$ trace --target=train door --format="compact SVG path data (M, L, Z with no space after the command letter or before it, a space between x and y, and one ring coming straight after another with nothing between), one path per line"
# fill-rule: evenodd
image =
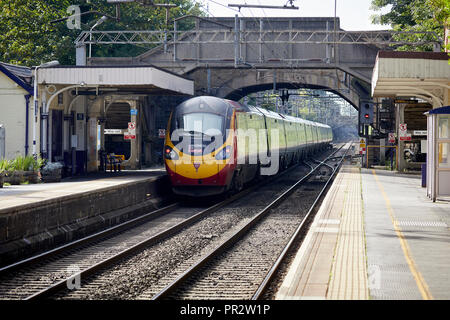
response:
M264 154L268 158L270 155L270 151L269 153L270 147L270 132L268 127L267 118L265 115L262 115L262 119L263 123L261 134L258 138L259 146L259 150L260 154ZM263 161L263 165L267 165L269 164L265 162L267 161ZM264 140L265 137L265 142Z
M286 166L287 156L287 150L288 146L287 141L287 133L286 122L282 119L277 119L275 120L280 131L280 165L282 168Z
M243 133L247 130L247 127L246 114L242 112L237 112L236 115L236 122L237 136L236 134L237 140L237 164L240 165L247 162L248 157L248 146L246 142L246 137Z

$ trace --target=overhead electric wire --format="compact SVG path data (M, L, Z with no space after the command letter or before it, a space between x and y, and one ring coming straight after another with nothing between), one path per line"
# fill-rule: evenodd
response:
M240 13L240 11L235 9L233 9L216 1L212 0L205 0L221 6L233 11Z
M277 49L273 50L272 51L273 47L269 47L269 46L261 37L261 43L266 49L270 50L275 57L281 60L284 59L282 55ZM293 90L309 90L313 91L317 89L306 88L305 85L308 85L304 81L300 84L292 83L290 84L295 87ZM264 15L263 21L266 20L269 25L269 27L272 31L276 31L271 23L269 18L263 8L261 8ZM213 0L206 0L221 6L240 13L243 18L247 18L242 12L228 7ZM236 91L240 90L225 84L230 81L223 79L219 76L218 77L219 80L223 81L222 86L226 86ZM245 8L248 9L251 16L247 16L259 24L259 20L255 16L250 8ZM314 99L315 98L311 97L306 100L310 101L308 103L313 103ZM251 47L252 46L247 46L247 48L254 52L257 50ZM281 96L276 96L277 99L281 100ZM261 5L260 0L257 1ZM325 90L321 90L321 91L329 92ZM290 66L292 71L293 66ZM298 104L296 107L298 108Z

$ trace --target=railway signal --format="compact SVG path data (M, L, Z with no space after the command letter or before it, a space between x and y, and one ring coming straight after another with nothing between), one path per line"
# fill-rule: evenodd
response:
M370 102L363 102L360 108L360 123L362 124L366 124L368 125L373 124L374 119L374 104Z

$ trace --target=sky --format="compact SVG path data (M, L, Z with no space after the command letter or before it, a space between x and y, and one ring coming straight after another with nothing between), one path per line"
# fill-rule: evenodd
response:
M336 13L340 20L340 24L342 29L349 31L384 30L391 28L387 25L375 25L371 24L371 15L375 14L389 12L388 8L384 8L383 10L378 12L370 10L371 0L298 0L294 0L294 5L300 9L292 10L281 9L275 10L271 9L241 8L241 13L238 12L238 8L229 8L227 4L271 5L282 6L289 2L286 0L197 0L197 2L202 3L204 8L208 8L211 16L218 17L233 16L236 14L246 17L334 17L335 1L336 1Z

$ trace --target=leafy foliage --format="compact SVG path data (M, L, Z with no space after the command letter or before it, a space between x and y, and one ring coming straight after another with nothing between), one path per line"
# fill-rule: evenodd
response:
M379 14L372 17L372 22L380 24L390 24L395 31L408 31L435 32L442 40L444 36L444 25L450 26L450 1L446 0L372 0L372 9L379 10L388 6L391 6L390 12L383 14ZM433 36L424 34L421 35L415 34L401 36L399 39L419 42L433 40ZM433 50L432 45L419 45L414 47L406 46L399 48L401 50L414 50L429 51Z
M0 61L27 66L36 65L52 60L57 60L62 64L75 64L75 52L74 41L81 31L76 29L69 29L65 21L55 23L51 22L68 16L73 13L67 10L70 5L79 5L82 13L93 11L101 12L83 15L81 19L81 30L89 30L102 15L116 16L116 7L103 0L90 0L88 4L87 0L0 0ZM106 20L98 29L111 30L159 30L165 27L166 12L164 8L158 8L142 5L138 3L121 4L120 22L113 19ZM115 46L93 47L94 56L134 56L146 51L148 47L127 46ZM198 5L192 0L173 0L169 2L178 5L169 11L169 20L186 15L203 15ZM179 31L192 27L192 21L183 20L179 25ZM158 3L167 1L154 1Z
M35 159L32 155L24 156L19 156L12 160L2 159L0 161L0 172L11 171L32 171L37 172L41 168L45 161L39 156Z

